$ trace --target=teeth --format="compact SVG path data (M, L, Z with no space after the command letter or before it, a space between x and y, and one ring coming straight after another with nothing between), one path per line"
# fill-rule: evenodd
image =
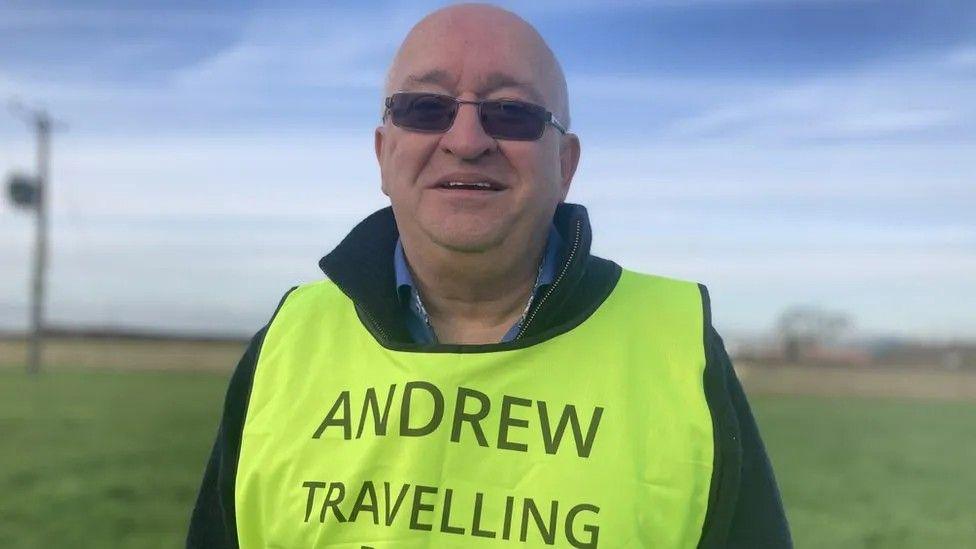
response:
M470 186L476 186L480 188L484 188L489 189L491 188L491 184L487 182L479 182L469 183L454 181L450 181L446 183L449 187Z

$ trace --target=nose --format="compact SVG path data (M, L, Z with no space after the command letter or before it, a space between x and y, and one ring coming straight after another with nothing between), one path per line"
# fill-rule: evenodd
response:
M442 150L463 160L472 161L492 152L498 147L495 139L485 133L480 120L478 105L462 103L459 107L452 125L442 137L440 144Z

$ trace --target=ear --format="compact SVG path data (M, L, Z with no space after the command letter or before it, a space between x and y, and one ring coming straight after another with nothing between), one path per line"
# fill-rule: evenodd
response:
M383 140L385 127L382 125L377 126L374 132L374 145L375 153L378 163L381 164Z
M385 183L385 179L383 176L383 166L382 157L385 133L385 126L380 125L374 130L374 148L377 161L380 168L381 178L381 190L385 195L389 196Z
M576 134L570 133L561 136L560 147L561 185L561 200L564 201L570 189L571 183L579 163L581 152L580 140Z

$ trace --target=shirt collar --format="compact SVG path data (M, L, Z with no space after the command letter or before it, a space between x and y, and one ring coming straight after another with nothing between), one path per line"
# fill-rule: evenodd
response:
M398 297L402 301L404 300L403 289L412 289L414 285L413 279L408 267L401 241L398 237L395 245L393 258L394 266L395 283Z
M541 269L535 283L533 291L537 292L540 288L550 285L554 282L558 265L559 252L562 247L562 238L556 228L555 224L550 224ZM393 255L395 282L398 297L402 303L411 297L409 291L414 290L415 285L407 263L401 240L397 238Z

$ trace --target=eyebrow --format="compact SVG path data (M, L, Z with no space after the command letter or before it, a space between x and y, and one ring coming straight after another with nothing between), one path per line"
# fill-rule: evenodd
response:
M487 95L499 89L506 88L518 89L525 93L535 102L539 104L545 104L542 95L533 85L519 80L507 74L499 72L492 72L483 81L482 95ZM429 84L436 85L446 89L451 89L453 80L449 73L441 69L434 69L419 75L408 75L405 82L412 85Z

